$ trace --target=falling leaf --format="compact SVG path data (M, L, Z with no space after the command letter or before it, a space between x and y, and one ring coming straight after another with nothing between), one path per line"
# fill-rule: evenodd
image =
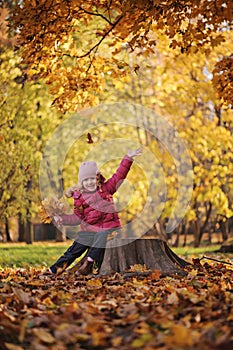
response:
M89 133L87 135L87 143L89 144L93 143L92 135Z
M138 72L140 68L141 67L137 64L135 65L134 66L134 71L137 75L138 73Z

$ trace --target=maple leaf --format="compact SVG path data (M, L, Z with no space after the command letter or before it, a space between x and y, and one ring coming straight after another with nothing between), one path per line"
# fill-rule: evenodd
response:
M46 224L50 224L52 221L51 217L48 214L46 210L43 205L41 205L40 210L38 214L41 219L42 223Z

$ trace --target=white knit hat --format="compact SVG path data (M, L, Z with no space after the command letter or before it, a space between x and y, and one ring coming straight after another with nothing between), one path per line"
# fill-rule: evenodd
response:
M84 180L91 177L96 177L96 176L99 172L96 162L92 161L86 161L88 162L83 162L80 166L79 170L78 179L79 184L81 185Z

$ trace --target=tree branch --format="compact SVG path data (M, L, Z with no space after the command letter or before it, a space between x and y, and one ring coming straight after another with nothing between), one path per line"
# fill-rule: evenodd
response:
M82 55L79 56L75 55L71 57L78 58L83 58L89 56L91 53L93 51L99 47L104 40L109 34L113 30L123 17L124 16L119 16L117 20L113 23L111 27L103 36L100 40L100 41L96 43L93 47L91 47L89 51ZM63 56L69 56L70 58L70 54L63 53Z
M213 258L208 257L206 256L202 256L202 258L200 258L200 260L205 259L211 260L214 261L225 264L233 265L232 263L220 260Z
M80 6L79 9L81 10L86 14L93 15L91 16L101 17L103 19L112 26L115 24L113 23L106 17L98 12L96 13L88 11L84 9Z

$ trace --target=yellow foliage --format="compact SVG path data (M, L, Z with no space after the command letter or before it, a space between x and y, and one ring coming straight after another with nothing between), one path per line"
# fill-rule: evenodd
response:
M202 50L209 56L213 49L224 42L226 35L222 28L230 23L233 9L232 1L216 0L214 7L209 0L202 0L197 7L195 2L190 2L178 4L169 0L157 2L157 5L151 6L151 1L110 1L104 0L93 4L92 0L83 1L71 0L67 2L55 1L50 0L37 2L27 0L15 7L10 20L12 27L20 29L18 42L23 49L23 58L29 69L37 69L38 76L43 77L50 85L54 75L58 80L58 85L63 87L66 93L57 95L57 90L52 88L51 92L55 96L53 104L63 111L76 110L76 99L69 93L73 88L67 84L61 72L72 66L78 78L80 71L85 71L90 78L89 83L80 81L83 87L76 86L75 91L80 97L79 102L82 106L93 105L96 93L103 84L103 76L99 73L103 71L103 67L109 66L106 73L110 72L117 78L124 76L130 65L125 58L125 53L136 51L138 55L149 57L154 54L157 41L153 38L152 33L162 31L167 36L166 48L171 50L178 51L184 54L194 54ZM219 60L214 71L214 84L220 95L226 103L231 103L232 87L232 57L228 55ZM167 85L168 93L176 87ZM109 59L114 57L116 63L111 65ZM84 89L88 91L89 97L83 96ZM42 64L46 66L42 71L37 68ZM97 61L100 57L103 63Z

